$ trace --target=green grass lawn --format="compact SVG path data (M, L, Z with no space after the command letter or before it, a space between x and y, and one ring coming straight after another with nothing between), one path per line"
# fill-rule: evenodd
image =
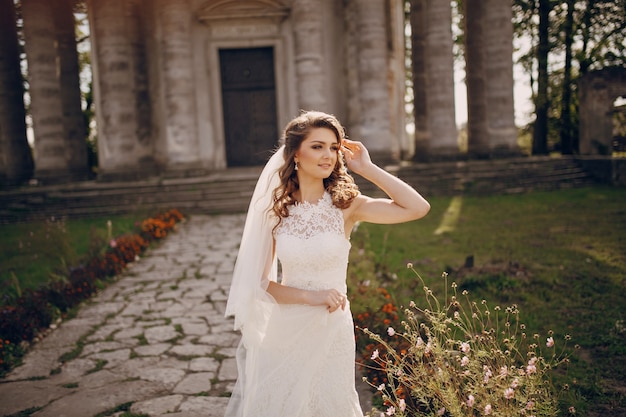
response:
M75 266L90 253L102 250L108 242L109 232L107 222L111 221L111 236L115 237L136 230L136 223L144 219L143 215L129 215L67 220L50 220L37 222L0 225L0 293L3 297L0 301L1 306L7 296L11 297L15 295L17 281L21 290L36 288L65 271L68 267Z
M421 285L406 265L409 261L435 292L443 293L442 271L449 271L449 281L455 281L461 289L468 289L475 300L485 299L492 305L518 305L521 317L531 333L554 330L556 339L571 333L572 342L581 346L568 370L568 377L573 383L579 415L626 415L626 294L626 189L598 187L554 192L540 192L522 195L480 197L430 198L432 209L426 218L407 224L388 226L362 224L352 236L351 283L367 280L373 285L387 287L398 305L407 305L411 299L419 300L422 293ZM368 309L368 301L353 299L353 310ZM473 261L473 267L465 267L466 260Z

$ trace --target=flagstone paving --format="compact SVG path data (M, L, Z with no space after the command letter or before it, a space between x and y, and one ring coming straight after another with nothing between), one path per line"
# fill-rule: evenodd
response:
M241 335L233 330L233 320L223 317L235 259L245 219L241 214L213 216L194 215L156 247L149 250L142 259L134 263L113 283L79 309L76 317L57 324L25 357L22 365L0 382L0 415L15 417L118 417L127 409L135 415L178 417L222 417L237 376L235 353ZM367 410L371 407L368 394L360 395ZM358 380L357 385L360 391L366 390L365 384Z
M233 321L224 317L225 304L244 219L243 215L198 216L191 217L157 247L148 251L145 257L134 263L114 282L79 309L76 317L61 323L30 350L21 366L0 382L0 416L69 417L120 416L125 404L131 403L130 412L139 415L178 417L205 417L222 416L237 375L235 352L240 337L233 329Z

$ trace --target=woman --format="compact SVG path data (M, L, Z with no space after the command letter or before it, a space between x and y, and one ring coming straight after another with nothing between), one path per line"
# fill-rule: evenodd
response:
M411 221L425 216L430 208L428 202L410 186L373 164L365 147L359 142L348 140L344 129L333 115L310 111L302 113L288 124L283 135L284 144L269 161L260 177L251 202L233 277L226 313L235 316L235 329L243 331L237 355L239 376L226 413L226 417L363 417L355 387L355 359L354 328L347 298L346 277L350 232L356 223L362 221L387 224ZM348 168L381 188L390 198L371 198L360 194L352 178L346 171L344 160ZM278 281L276 257L281 262L282 274Z

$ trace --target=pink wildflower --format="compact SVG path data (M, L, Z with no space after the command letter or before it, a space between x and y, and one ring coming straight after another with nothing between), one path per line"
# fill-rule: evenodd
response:
M492 408L491 404L487 404L484 409L484 415L491 415L492 409Z
M546 345L549 349L550 348L554 346L554 341L553 337L548 337L547 340Z
M471 408L474 404L475 402L475 398L474 396L470 394L466 402L467 406Z
M371 359L372 360L374 360L378 358L379 356L379 352L377 348L372 354Z
M384 384L380 384L377 388L378 391L383 391L385 388L385 384L383 383Z
M484 373L484 377L483 381L485 384L489 382L490 377L493 375L491 371L487 365L484 365L483 368Z
M115 239L111 239L109 243L109 244L111 248L115 248L117 245L117 243Z
M390 416L395 414L395 407L391 406L387 409L386 415Z
M446 411L445 407L443 407L437 411L437 415L440 416L444 415Z
M461 364L462 366L466 366L468 365L470 361L468 357L467 356L463 356L462 361L461 359Z
M404 399L400 399L398 405L400 410L404 412L406 408L406 404Z
M393 327L389 327L387 330L388 335L390 336L394 336L395 334L395 329L394 331Z
M464 353L468 353L470 350L470 346L468 342L462 342L461 345L461 351Z
M507 399L511 399L514 397L515 393L513 389L511 388L507 388L504 392L504 397Z

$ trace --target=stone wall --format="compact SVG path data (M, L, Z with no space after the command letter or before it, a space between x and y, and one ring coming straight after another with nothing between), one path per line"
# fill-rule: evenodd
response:
M626 186L626 158L615 158L608 156L577 156L576 159L580 166L590 175L599 182L602 183L617 186Z
M585 74L578 82L580 104L579 109L579 145L580 153L584 155L608 155L612 152L613 125L612 121L615 99L621 96L626 96L626 68L616 67L611 67Z

